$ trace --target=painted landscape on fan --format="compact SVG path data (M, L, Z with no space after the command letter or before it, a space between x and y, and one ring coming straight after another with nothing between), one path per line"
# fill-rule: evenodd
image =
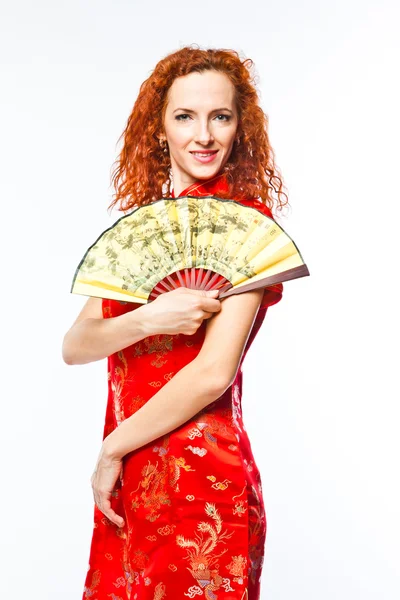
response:
M160 294L181 286L196 289L219 289L219 299L232 295L309 275L309 271L296 244L276 221L253 207L246 206L237 201L208 196L203 197L183 196L176 199L164 198L138 208L119 219L98 238L87 250L76 269L71 288L72 293L143 304L152 301Z

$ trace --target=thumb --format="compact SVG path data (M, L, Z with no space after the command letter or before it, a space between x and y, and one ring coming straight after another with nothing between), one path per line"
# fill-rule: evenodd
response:
M207 295L213 296L217 296L219 294L219 290L215 289L213 290L208 290L207 293L206 291Z

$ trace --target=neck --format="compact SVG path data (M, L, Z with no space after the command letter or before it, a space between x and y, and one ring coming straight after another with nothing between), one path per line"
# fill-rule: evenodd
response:
M180 180L175 182L175 180L173 180L173 189L175 197L178 197L181 193L182 191L186 189L191 185L197 182L198 181L193 179L187 182L180 181Z
M178 172L176 169L172 168L172 176L173 188L175 197L178 197L182 191L186 189L193 184L201 181L193 177L185 173L185 174Z

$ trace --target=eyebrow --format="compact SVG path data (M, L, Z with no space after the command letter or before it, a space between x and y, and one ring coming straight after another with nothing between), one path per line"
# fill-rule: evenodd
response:
M210 112L216 112L227 111L233 114L233 111L228 108L224 107L215 109L214 110ZM180 110L181 110L187 113L194 113L195 111L190 109L184 108L178 108L173 111L173 113L174 113Z

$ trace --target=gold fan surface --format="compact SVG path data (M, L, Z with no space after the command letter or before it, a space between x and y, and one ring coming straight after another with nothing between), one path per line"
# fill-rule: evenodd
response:
M255 207L247 206L235 200L220 199L214 196L197 197L188 195L176 198L164 198L137 208L119 219L99 236L93 245L89 247L76 269L71 289L71 293L146 304L154 287L167 276L182 269L203 268L220 274L232 284L232 289L224 295L239 293L241 287L260 287L309 274L299 250L294 242L278 224Z

